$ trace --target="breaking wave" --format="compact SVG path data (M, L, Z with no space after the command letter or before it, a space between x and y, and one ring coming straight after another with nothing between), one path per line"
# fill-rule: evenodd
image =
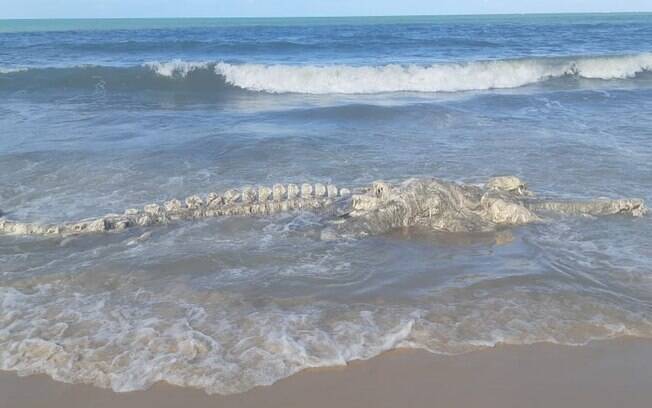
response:
M6 74L25 71L27 70L27 68L11 67L10 68L4 67L0 67L0 74Z
M570 59L531 59L487 61L423 66L419 65L352 66L343 65L321 66L302 66L249 64L237 65L219 62L215 67L215 73L224 76L227 83L244 89L277 93L289 92L315 94L341 93L346 94L360 94L407 91L418 92L446 92L514 88L565 76L604 80L633 78L639 73L652 70L652 54L641 54L634 56L602 57Z
M190 61L188 62L176 59L169 62L149 62L144 64L144 66L155 72L158 75L165 77L187 78L188 74L194 71L207 69L209 66L209 62L194 62Z
M138 67L112 67L89 65L61 68L0 68L0 78L11 76L14 82L1 81L0 89L22 89L65 86L70 87L85 87L99 83L105 88L137 90L144 89L210 91L229 89L271 93L326 94L368 94L398 92L451 92L515 88L563 77L593 80L628 80L652 71L652 53L633 55L564 58L539 58L448 63L425 65L402 65L394 64L378 66L331 65L306 65L264 64L174 60L165 62L148 62Z

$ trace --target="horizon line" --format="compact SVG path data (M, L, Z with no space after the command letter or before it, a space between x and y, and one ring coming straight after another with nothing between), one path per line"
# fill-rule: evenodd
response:
M378 18L413 17L462 17L485 16L513 16L536 15L570 15L593 14L652 14L652 10L633 10L629 11L584 11L562 12L520 12L498 13L454 13L432 14L396 14L364 15L317 15L295 16L178 16L174 17L170 16L164 17L149 16L141 17L18 17L0 17L0 21L4 21L11 20L15 21L26 20L139 20L156 19L160 20L165 19L308 19L312 18L316 19L325 18Z

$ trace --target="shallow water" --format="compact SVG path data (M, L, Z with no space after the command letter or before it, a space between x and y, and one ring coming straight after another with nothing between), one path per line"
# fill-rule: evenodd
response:
M652 48L652 15L605 15L402 18L398 19L190 20L0 22L0 207L7 218L48 222L95 216L168 199L253 184L332 182L343 187L362 186L376 179L399 180L414 176L432 176L477 184L496 174L517 174L539 195L574 199L629 196L652 200ZM341 364L356 358L368 358L395 347L420 347L439 353L461 353L502 342L520 344L544 341L572 344L621 335L652 337L651 217L558 217L542 223L494 233L454 234L402 231L361 239L320 240L316 228L324 220L311 213L292 213L261 218L225 218L77 238L0 237L0 369L45 373L62 381L87 382L121 391L144 388L159 380L220 393L238 392L275 381L307 367Z

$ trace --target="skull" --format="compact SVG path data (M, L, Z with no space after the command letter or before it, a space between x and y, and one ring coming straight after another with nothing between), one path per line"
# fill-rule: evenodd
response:
M388 183L381 181L376 181L372 183L371 190L364 194L357 194L353 195L351 204L354 211L359 213L373 211L379 208L382 203L389 200L391 188Z

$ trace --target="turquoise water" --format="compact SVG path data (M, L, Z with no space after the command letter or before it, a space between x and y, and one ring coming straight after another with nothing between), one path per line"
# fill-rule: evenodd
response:
M126 18L104 19L42 19L0 20L0 32L28 32L84 30L123 30L200 28L244 26L271 26L348 25L407 24L419 24L482 23L486 24L507 22L537 24L553 24L576 23L580 21L595 23L624 23L651 18L652 13L619 13L615 14L595 13L583 14L523 14L501 15L461 15L439 16L389 16L323 17L267 18Z
M397 181L418 175L478 184L497 174L517 174L539 195L563 198L628 197L652 198L652 14L592 15L545 15L283 19L46 20L0 21L0 210L8 219L50 222L81 219L189 195L259 184L318 182L356 188L378 179ZM337 365L399 347L423 348L435 353L461 353L502 343L525 344L543 341L574 345L621 335L652 336L651 219L564 217L493 234L433 234L408 230L362 239L322 240L318 230L325 220L318 214L302 212L259 218L225 218L83 237L0 237L0 369L47 374L61 381L90 383L120 391L146 388L160 380L213 392L232 393L273 382L307 367Z

